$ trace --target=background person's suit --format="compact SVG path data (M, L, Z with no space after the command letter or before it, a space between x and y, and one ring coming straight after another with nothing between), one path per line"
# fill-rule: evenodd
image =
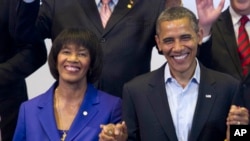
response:
M0 125L1 133L2 137L2 141L11 141L15 129L20 103L28 99L26 87L25 78L31 74L44 64L47 58L47 54L44 42L37 43L32 45L18 42L14 39L15 29L15 19L17 4L17 0L0 0L0 117L1 115Z
M247 77L243 80L241 84L240 93L243 97L244 105L247 109L248 108L249 111L250 109L250 72Z
M244 78L242 74L242 69L240 60L237 49L238 47L235 35L234 28L229 10L229 8L224 11L216 21L212 27L211 36L210 40L206 43L199 47L200 50L198 58L204 65L212 69L222 72L227 73L232 76L239 80L243 80Z
M162 67L155 71L140 76L125 84L123 94L123 117L127 125L129 138L131 141L135 140L150 141L154 140L161 141L178 141L170 111L165 87L164 72L165 64ZM225 139L226 135L226 119L231 105L236 93L238 92L239 81L228 75L208 69L201 65L200 64L201 72L197 104L194 115L191 131L189 137L189 141L221 141Z

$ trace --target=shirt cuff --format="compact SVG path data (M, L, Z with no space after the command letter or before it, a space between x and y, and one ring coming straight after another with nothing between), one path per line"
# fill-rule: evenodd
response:
M36 0L22 0L26 3L31 3L35 1Z
M208 35L204 37L203 36L202 43L208 42L207 41L209 40L211 36L211 34Z

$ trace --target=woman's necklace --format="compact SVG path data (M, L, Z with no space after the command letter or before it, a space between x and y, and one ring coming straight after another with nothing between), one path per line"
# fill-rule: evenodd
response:
M61 127L63 128L64 127L63 122L60 121L61 116L62 117L60 108L59 107L60 103L59 105L59 98L57 97L58 93L58 89L56 87L55 94L55 100L56 104L55 105L57 110L56 110L58 114L58 124L63 126ZM63 133L61 139L59 140L64 141L65 141L67 134L66 130L62 130Z
M58 96L59 96L59 91L57 87L55 90L55 99L54 97L55 108L57 119L58 128L61 129L69 129L69 128L73 121L79 109L80 105L81 104L83 99L82 96L84 95L80 95L73 103L67 105L64 110L66 110L67 114L67 117L61 115L63 115L62 110L63 108L60 108L60 106L62 107L63 104L59 102L61 102ZM61 141L65 141L65 140L67 136L67 130L62 130L63 133L61 137ZM65 117L63 118L67 121L66 125L62 120L62 117ZM70 126L67 126L68 125Z
M63 130L63 134L61 138L61 141L65 141L67 134L65 130Z

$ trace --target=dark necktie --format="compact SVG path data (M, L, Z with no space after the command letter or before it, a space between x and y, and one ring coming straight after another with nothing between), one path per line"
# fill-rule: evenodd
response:
M238 35L238 52L240 57L242 68L243 74L244 76L249 72L250 68L250 44L247 32L246 33L245 25L249 20L247 16L242 16L240 20L240 25Z
M103 27L105 28L108 21L110 17L112 12L111 11L109 6L110 0L102 0L102 5L100 10L100 14L102 22Z

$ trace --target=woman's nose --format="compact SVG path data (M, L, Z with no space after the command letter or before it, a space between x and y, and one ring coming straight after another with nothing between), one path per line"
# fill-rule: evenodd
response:
M68 61L77 62L79 61L77 54L73 54L69 56Z

